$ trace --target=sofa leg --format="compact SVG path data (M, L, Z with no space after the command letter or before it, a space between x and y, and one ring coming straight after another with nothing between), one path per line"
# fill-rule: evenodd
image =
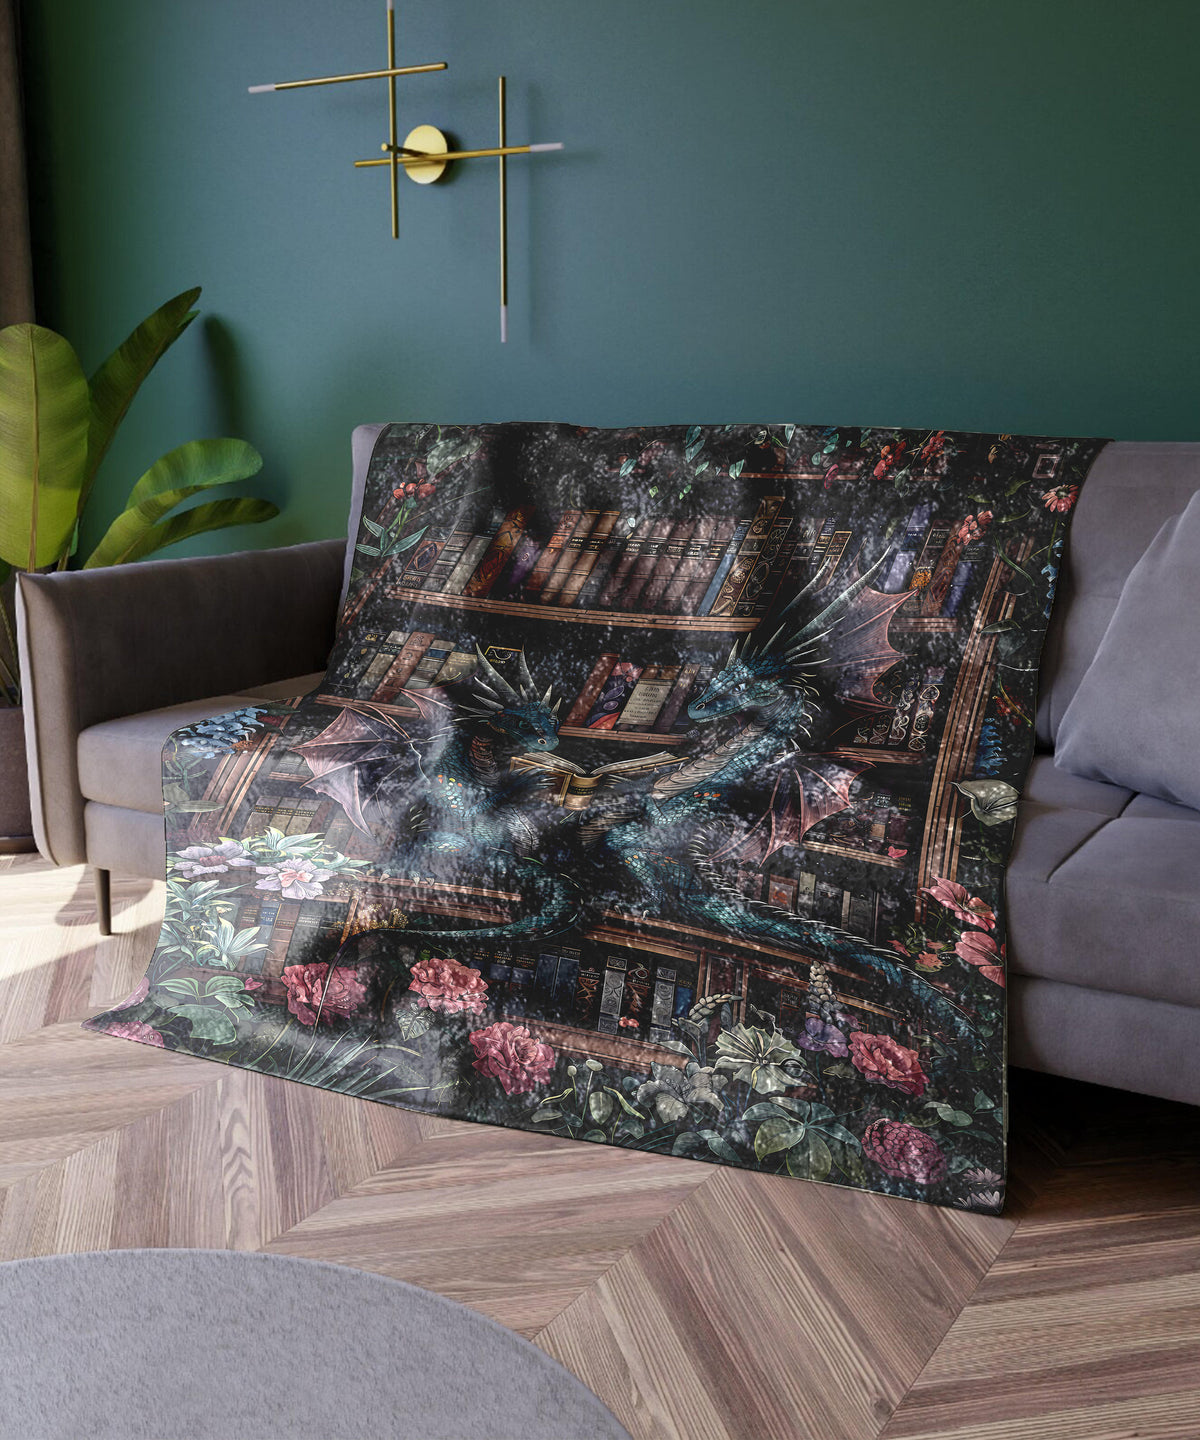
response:
M94 878L95 900L98 917L99 931L102 936L110 936L112 932L110 874L109 870L94 867Z

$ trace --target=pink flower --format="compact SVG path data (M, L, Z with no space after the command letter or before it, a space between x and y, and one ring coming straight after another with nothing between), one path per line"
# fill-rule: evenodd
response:
M945 1176L947 1168L945 1156L936 1141L922 1130L904 1122L882 1119L871 1124L862 1136L863 1154L890 1175L925 1185L937 1183Z
M106 1026L103 1033L148 1045L164 1048L164 1042L161 1034L144 1022L134 1021L121 1021Z
M206 876L225 873L231 868L250 868L255 862L246 854L242 845L235 841L225 841L216 846L194 845L177 852L174 857L176 868L185 879L192 880Z
M556 1058L554 1049L533 1037L525 1026L516 1026L508 1022L498 1022L481 1030L470 1032L469 1040L476 1053L474 1068L485 1075L498 1080L508 1095L527 1093L548 1080Z
M868 1079L915 1096L923 1094L929 1079L922 1070L917 1052L902 1046L892 1037L855 1031L849 1035L851 1063Z
M419 485L417 489L417 494L419 498L426 499L432 497L436 492L436 485L430 482L426 482Z
M1043 493L1041 497L1046 508L1053 512L1066 513L1071 509L1077 498L1079 491L1079 487L1074 485L1061 485Z
M466 966L451 958L422 960L412 967L413 980L409 988L417 994L419 1007L450 1014L466 1011L479 1015L484 1012L487 986L479 971Z
M990 524L994 513L990 511L983 511L976 515L968 515L960 525L956 533L956 539L961 546L981 538Z
M981 898L971 896L963 885L943 877L935 879L933 887L923 887L923 892L928 894L966 923L992 930L995 925L995 914Z
M287 966L281 974L288 993L288 1009L305 1025L315 1025L318 1013L325 1019L349 1016L361 1005L366 995L366 989L354 970L346 967L330 968L326 963Z
M963 931L955 947L956 954L967 963L977 967L983 975L1002 987L1006 985L1004 968L1006 947L998 947L991 936L977 930Z
M333 870L315 868L309 861L297 860L255 867L258 874L264 877L256 883L256 888L271 891L280 891L283 897L294 900L311 899L322 893L322 882L332 877Z
M889 858L896 859L902 858L908 853L907 848L892 846L888 846L887 851Z

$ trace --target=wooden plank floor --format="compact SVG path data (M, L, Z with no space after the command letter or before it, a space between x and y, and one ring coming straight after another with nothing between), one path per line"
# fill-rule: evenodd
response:
M156 939L163 887L139 881L114 882L116 936L99 938L84 869L54 870L35 857L0 858L0 1258L135 1246L239 1248L319 1258L400 1277L470 1305L529 1337L581 1377L640 1440L1107 1440L1200 1437L1200 1111L1021 1073L1014 1077L1012 1200L1005 1218L990 1219L710 1166L417 1115L90 1034L78 1022L135 987Z

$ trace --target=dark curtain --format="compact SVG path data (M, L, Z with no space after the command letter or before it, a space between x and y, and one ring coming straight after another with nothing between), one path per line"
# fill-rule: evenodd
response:
M18 0L0 0L0 326L34 319L34 310L20 81Z

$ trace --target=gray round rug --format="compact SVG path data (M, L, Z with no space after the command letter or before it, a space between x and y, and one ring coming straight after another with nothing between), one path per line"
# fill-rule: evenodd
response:
M304 1440L593 1440L629 1440L628 1434L585 1386L531 1343L465 1307L399 1281L327 1263L260 1254L191 1250L131 1250L48 1257L0 1263L0 1435L5 1440Z

